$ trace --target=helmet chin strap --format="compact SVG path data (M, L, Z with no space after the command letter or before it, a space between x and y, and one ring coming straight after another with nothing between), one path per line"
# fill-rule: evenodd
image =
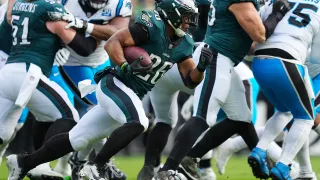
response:
M175 33L178 37L182 37L186 35L186 33L180 28L175 28L172 24L170 20L168 19L167 21L170 26L174 29Z

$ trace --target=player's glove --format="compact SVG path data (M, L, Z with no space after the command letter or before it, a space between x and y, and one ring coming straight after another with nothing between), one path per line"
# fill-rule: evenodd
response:
M283 16L291 9L289 2L286 0L274 0L273 4L273 8L272 12L277 13L281 13L282 17Z
M141 61L143 60L143 56L141 56L135 60L130 64L127 62L123 63L120 67L126 74L133 73L146 73L150 71L151 71L152 67L152 64L150 64L150 65L146 67L141 65Z
M55 64L59 66L59 65L62 66L66 63L69 58L70 54L70 52L67 48L63 48L61 49L56 53L54 61L55 61Z
M69 23L65 26L65 30L66 29L72 28L79 32L84 33L86 32L87 33L91 34L93 30L94 26L93 24L87 22L86 20L80 19L76 17L69 13L65 13L64 15L63 13L62 20L63 20Z
M197 68L200 72L204 72L208 65L211 63L213 55L211 49L209 49L207 43L201 50L201 54L199 60L199 64L198 62Z

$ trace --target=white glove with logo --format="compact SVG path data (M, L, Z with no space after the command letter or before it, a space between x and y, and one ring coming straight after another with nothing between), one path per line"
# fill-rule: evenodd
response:
M66 63L69 58L70 54L70 52L67 48L63 48L61 49L56 53L54 61L56 62L54 64L58 66L62 66Z
M85 20L80 19L69 13L66 13L62 15L62 20L63 20L69 23L65 26L65 29L73 28L74 29L79 32L85 33L84 32L91 34L93 30L94 26L93 24L89 23Z

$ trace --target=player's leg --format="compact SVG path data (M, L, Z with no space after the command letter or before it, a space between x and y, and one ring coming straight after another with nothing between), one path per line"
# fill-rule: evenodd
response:
M222 109L224 110L228 117L227 119L218 123L212 127L210 129L200 141L189 151L188 156L194 158L202 157L208 150L217 147L233 135L237 133L245 139L246 143L251 149L255 146L258 141L258 137L251 121L251 115L250 110L246 104L245 90L241 80L238 76L234 71L231 71L232 78L231 83L231 87L226 100L222 105Z
M217 95L226 96L220 98L225 99L229 90L231 78L232 77L227 74L223 72L230 72L230 64L228 67L229 62L221 59L217 58L217 55L215 55L211 64L206 70L204 80L197 86L195 90L194 101L194 108L193 117L185 123L185 124L180 130L178 134L175 139L174 146L164 166L160 171L164 171L162 174L167 172L170 170L176 170L183 158L192 147L198 138L210 125L212 126L215 122L217 114L220 108L220 106L215 97ZM194 51L194 59L199 59L201 52L201 48L205 45L203 43ZM218 85L223 82L223 86ZM206 120L208 116L208 120Z
M52 137L48 140L45 143L42 147L33 153L28 155L14 155L9 157L9 169L16 168L16 174L11 174L14 176L24 176L29 169L31 169L40 164L54 160L67 154L74 151L79 151L86 147L89 144L97 140L105 137L110 135L114 130L122 125L122 124L112 118L106 110L97 105L93 108L86 114L82 118L77 124L70 132L62 133Z
M313 128L314 131L320 135L320 125L319 127L320 121L320 74L315 77L314 77L312 81L313 81L313 87L315 95L315 99L314 104L316 112L316 116Z
M168 138L170 133L172 129L176 124L178 119L178 106L177 102L178 92L173 90L174 91L170 90L173 88L165 86L170 83L163 82L166 79L161 79L158 83L152 90L149 94L150 98L155 114L155 120L156 124L155 125L149 134L148 137L146 148L144 166L140 172L138 176L138 180L151 179L154 175L154 168L156 167L156 163L167 143ZM162 78L167 78L166 76Z
M293 115L295 120L288 134L287 134L283 148L283 152L279 162L271 171L272 175L277 177L281 176L285 177L289 176L289 169L288 165L292 163L293 159L306 141L309 135L313 121L312 121L314 117L313 104L310 99L307 88L312 88L305 85L306 80L302 79L302 77L310 77L304 73L304 70L302 66L287 62L282 61L278 59L263 60L255 59L253 65L254 73L259 84L262 82L267 86L274 96L272 97L267 93L266 95L271 102L278 110L283 111L290 110ZM260 143L256 147L267 146L267 144ZM265 74L272 68L273 72ZM266 126L266 130L271 127ZM270 128L276 129L274 126ZM273 139L275 139L274 135Z
M108 74L102 79L98 85L97 92L97 96L100 104L110 115L114 119L119 122L123 125L112 132L107 141L101 150L96 156L89 164L90 168L97 167L98 169L103 168L108 161L117 153L122 149L127 146L130 142L142 133L148 126L148 119L145 114L142 103L138 96L128 87L111 74ZM102 175L106 175L108 168Z

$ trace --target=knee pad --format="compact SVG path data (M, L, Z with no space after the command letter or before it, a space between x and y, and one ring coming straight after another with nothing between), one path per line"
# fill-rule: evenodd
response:
M94 136L93 138L91 134L83 134L79 136L74 136L74 134L71 129L71 131L69 133L69 138L71 145L75 151L80 151L84 149L96 139Z

